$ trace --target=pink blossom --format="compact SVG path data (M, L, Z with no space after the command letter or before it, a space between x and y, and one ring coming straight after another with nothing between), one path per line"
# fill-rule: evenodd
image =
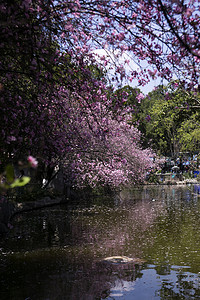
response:
M27 161L28 159L28 162L32 168L37 168L38 164L38 161L32 156L28 156Z
M125 35L123 34L125 33L119 33L118 36L118 40L120 41L124 40Z
M141 93L139 93L136 97L136 98L138 101L138 103L141 103L141 100L144 99L144 95Z
M16 141L17 140L15 136L8 136L7 141L9 142Z

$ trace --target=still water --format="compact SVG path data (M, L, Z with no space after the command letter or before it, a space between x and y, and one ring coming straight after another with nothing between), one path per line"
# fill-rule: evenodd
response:
M12 221L13 227L8 236L0 240L0 300L86 300L117 299L133 300L200 299L200 197L195 192L195 186L145 186L121 192L120 197L98 197L72 205L63 205L19 215ZM128 264L102 264L102 258L122 255L137 259L135 263Z

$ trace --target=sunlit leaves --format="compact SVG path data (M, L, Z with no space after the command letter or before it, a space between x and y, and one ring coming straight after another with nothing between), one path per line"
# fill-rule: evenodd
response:
M199 93L188 92L185 88L176 81L172 81L166 86L160 86L155 90L149 93L147 97L142 100L140 108L141 113L138 116L139 124L139 128L142 132L146 140L151 140L151 145L155 150L164 155L177 155L179 151L189 150L194 151L199 148L199 135L198 131L199 117ZM146 116L149 115L150 118L147 123Z
M24 176L18 179L13 180L15 181L10 185L11 188L20 187L24 186L29 183L31 178L27 176Z
M0 179L1 181L0 186L0 190L2 189L4 190L12 188L20 187L24 186L30 182L31 178L27 176L23 176L20 178L16 178L15 173L14 166L10 164L8 164L5 169L5 172L0 175Z

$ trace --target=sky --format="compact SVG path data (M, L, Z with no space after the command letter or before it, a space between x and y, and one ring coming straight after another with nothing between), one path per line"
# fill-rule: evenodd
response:
M109 51L104 49L97 49L92 52L97 55L96 58L101 64L104 63L104 60L101 60L101 57L104 57L108 59L108 61L112 60L112 63L108 63L105 67L106 70L109 78L111 79L116 73L116 68L112 66L116 64L121 64L125 67L126 73L130 73L133 70L139 70L139 66L134 62L128 54L129 53L124 53L122 56L118 57L117 54L120 54L115 51L115 53ZM157 86L160 84L167 84L167 82L163 82L162 78L158 78L154 80L152 79L147 85L143 86L139 86L137 80L134 80L131 82L127 80L122 82L122 86L129 85L133 87L133 88L138 87L139 87L142 92L146 95L151 91ZM128 65L126 62L126 60L130 61ZM113 85L115 86L114 82ZM117 85L116 88L118 88Z

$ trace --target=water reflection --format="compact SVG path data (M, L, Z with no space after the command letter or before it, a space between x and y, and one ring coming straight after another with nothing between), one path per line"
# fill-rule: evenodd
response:
M139 300L160 299L164 300L169 299L199 299L200 293L200 279L197 274L185 272L181 269L172 268L168 276L162 275L158 275L155 266L148 266L142 271L141 278L133 282L125 282L124 286L120 283L116 282L114 287L111 290L110 296L106 299L135 299Z
M134 299L138 300L163 299L200 299L199 273L200 269L200 221L199 217L200 207L199 199L193 187L165 186L147 186L122 192L118 199L91 199L90 203L67 207L63 206L21 215L14 220L13 229L6 238L0 242L0 287L0 300L9 299L13 300L24 299L50 300L59 299L90 300L99 299ZM113 266L102 265L101 261L105 256L124 255L138 258L137 263ZM139 259L144 259L145 263L140 262Z

